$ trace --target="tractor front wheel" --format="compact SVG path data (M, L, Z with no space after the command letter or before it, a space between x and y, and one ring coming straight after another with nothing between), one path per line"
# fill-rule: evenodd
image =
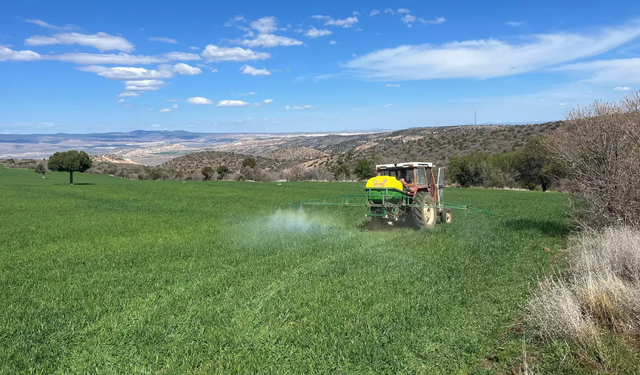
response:
M447 223L447 224L452 222L452 213L451 209L443 209L441 213L441 219L443 223Z
M435 227L437 217L435 203L433 198L427 191L422 191L417 193L413 201L412 214L413 221L417 229L431 229Z

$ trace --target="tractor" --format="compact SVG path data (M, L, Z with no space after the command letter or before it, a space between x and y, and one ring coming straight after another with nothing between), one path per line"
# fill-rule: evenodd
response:
M451 223L452 219L451 209L445 207L443 198L444 188L444 168L435 168L432 163L424 162L401 163L376 165L377 175L367 181L365 189L367 200L367 212L366 216L370 217L373 223L388 224L404 224L419 229L432 229L438 220L444 223ZM434 169L438 171L434 177Z

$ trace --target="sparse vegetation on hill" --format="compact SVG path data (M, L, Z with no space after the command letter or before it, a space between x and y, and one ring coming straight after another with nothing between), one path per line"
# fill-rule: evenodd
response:
M493 154L512 151L523 147L527 140L540 135L549 135L560 126L561 122L544 123L546 124L508 126L504 125L470 126L439 127L427 128L413 128L385 134L379 138L356 141L352 140L334 146L323 151L332 153L343 152L343 155L332 155L326 163L331 163L339 159L348 164L353 165L360 159L375 160L379 162L416 161L427 161L432 162L439 166L446 166L450 157L464 155L476 152L481 152Z
M311 160L325 157L331 155L311 147L288 147L275 150L264 154L264 158L272 159L278 161L298 161Z

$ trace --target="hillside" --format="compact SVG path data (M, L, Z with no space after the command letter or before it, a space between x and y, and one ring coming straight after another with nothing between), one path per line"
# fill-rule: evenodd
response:
M450 157L468 154L474 152L498 153L518 149L529 139L539 135L548 135L559 126L559 122L542 124L510 126L468 126L425 128L415 128L389 133L377 139L358 142L348 141L344 144L334 146L335 151L346 150L341 153L333 153L328 163L339 159L349 164L353 164L360 159L371 159L380 163L400 161L429 161L442 166L446 165Z
M159 166L162 168L179 171L198 171L207 166L216 167L220 165L226 165L232 172L236 172L240 170L243 162L248 155L229 152L211 151L204 151L181 156L173 159ZM287 163L268 158L257 156L255 159L259 168L267 170L277 170L286 167Z
M261 139L250 143L242 142L222 145L216 148L236 150L232 152L201 152L179 157L162 165L176 169L193 169L208 165L225 164L238 171L243 159L249 154L257 157L259 167L273 171L279 171L297 164L307 167L325 167L338 160L352 166L360 159L371 159L378 163L421 160L434 162L438 165L446 165L450 157L463 155L478 151L492 153L498 153L518 149L529 139L539 135L550 135L562 122L549 122L551 123L528 125L497 125L412 128L393 132L342 136L332 135L313 137L293 137L287 140L280 140L279 148L275 148L273 139Z
M280 161L301 160L311 160L325 157L331 155L321 151L312 147L287 147L268 152L264 157Z

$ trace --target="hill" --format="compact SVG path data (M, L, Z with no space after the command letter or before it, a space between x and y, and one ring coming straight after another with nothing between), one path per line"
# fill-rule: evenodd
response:
M319 168L325 170L333 163L341 162L354 167L358 159L369 159L379 163L385 163L403 161L429 161L441 166L446 166L450 157L468 154L477 151L497 153L518 149L529 139L541 135L550 135L562 122L528 125L495 125L413 128L392 132L352 135L331 135L311 137L293 137L286 139L279 139L276 146L273 139L261 139L250 142L235 142L218 146L216 149L234 150L234 152L198 152L179 157L161 165L165 167L180 170L193 170L208 165L224 164L237 171L247 155L254 155L258 161L258 166L269 171L276 172L299 165L305 168Z

